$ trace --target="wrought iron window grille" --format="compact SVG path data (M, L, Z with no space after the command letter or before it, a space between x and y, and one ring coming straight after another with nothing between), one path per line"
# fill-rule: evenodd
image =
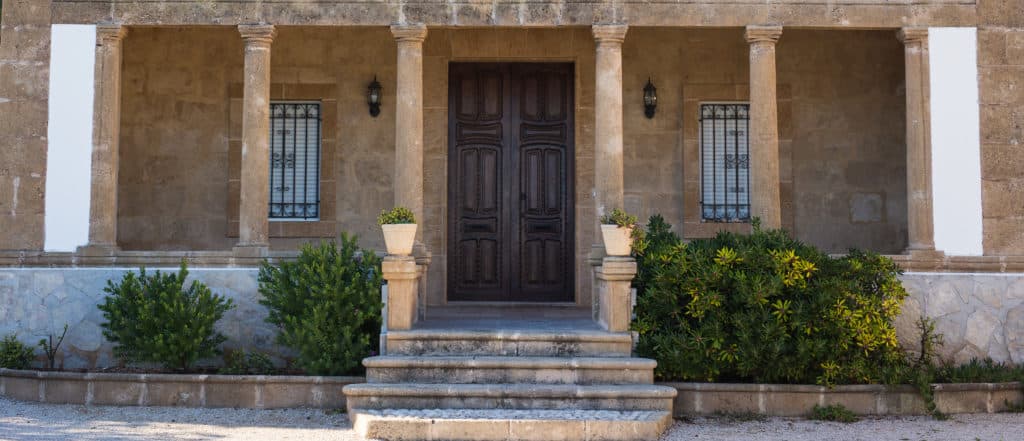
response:
M318 220L320 213L320 175L321 153L321 106L320 102L302 101L282 101L270 103L271 136L270 143L270 195L269 216L270 220Z
M700 129L701 197L701 214L703 222L746 222L750 221L749 140L749 104L743 103L701 103L699 125Z

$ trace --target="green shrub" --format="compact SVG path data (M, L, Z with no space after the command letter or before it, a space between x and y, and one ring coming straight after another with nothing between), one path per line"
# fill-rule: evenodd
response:
M277 371L269 356L261 352L240 350L234 350L232 351L226 351L224 355L225 365L217 372L221 374L232 375L274 375Z
M395 207L390 210L383 210L378 217L378 225L401 224L411 224L416 223L414 213L406 207Z
M982 360L974 359L965 364L956 365L949 363L943 363L936 368L934 383L992 383L1015 382L1024 382L1024 365L997 363L988 357Z
M381 322L381 308L380 291L382 280L380 269L381 261L373 251L359 248L356 239L343 234L339 243L323 242L316 246L304 245L296 261L283 263L277 267L264 263L259 272L259 291L264 298L259 301L269 309L268 322L279 327L277 342L298 352L296 365L312 375L340 375L358 373L361 368L361 359L378 351Z
M28 369L34 357L34 349L18 340L16 335L11 334L4 337L0 342L0 368L15 369Z
M632 227L637 226L638 220L635 215L631 215L624 211L618 208L614 208L611 213L601 216L600 223L606 225L616 225L620 227Z
M656 374L662 380L714 381L750 381L770 383L814 383L828 385L840 383L893 382L906 371L906 359L897 342L892 320L897 316L906 293L897 277L901 271L892 260L872 253L853 251L843 258L832 258L814 248L796 241L780 230L766 231L756 227L750 235L723 233L712 239L683 243L660 218L652 218L637 282L641 288L634 327L640 334L638 352L659 361Z
M162 273L158 271L151 275L143 268L138 273L128 271L118 284L110 280L104 290L108 294L103 303L98 306L107 322L102 324L103 334L107 340L115 344L114 354L126 361L159 363L168 368L188 370L200 359L210 357L219 353L217 346L227 339L215 330L214 325L233 305L231 300L215 294L203 283L194 280L186 290L184 284L189 272L183 260L178 273Z
M846 423L851 423L859 421L859 418L851 411L840 404L824 406L824 407L815 404L808 419L822 421L828 421Z

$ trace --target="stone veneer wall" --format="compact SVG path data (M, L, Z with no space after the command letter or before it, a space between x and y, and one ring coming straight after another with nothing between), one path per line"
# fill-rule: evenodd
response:
M974 357L990 357L998 361L1024 362L1024 274L974 274L908 273L903 278L904 284L911 293L896 327L901 340L908 348L916 347L917 332L914 323L921 314L937 319L937 331L944 334L946 343L941 352L944 357L962 362ZM0 336L15 332L25 343L33 343L51 333L59 332L65 323L69 325L68 336L62 348L59 364L67 368L94 368L116 365L110 346L101 335L102 313L95 307L104 297L103 289L108 279L120 279L126 270L113 268L36 268L14 269L0 269ZM287 351L272 344L276 329L263 321L267 311L258 303L256 269L193 268L190 278L207 283L213 291L234 300L236 306L218 323L218 329L228 337L227 347L264 351L276 356L286 355Z
M978 61L982 166L983 223L984 232L983 245L985 255L1024 255L1024 0L978 0Z

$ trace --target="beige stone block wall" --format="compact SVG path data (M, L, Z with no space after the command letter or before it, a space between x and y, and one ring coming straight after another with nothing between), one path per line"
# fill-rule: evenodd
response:
M212 28L133 28L132 38L125 38L125 53L119 222L119 244L126 250L228 250L237 242L238 178L243 43L234 27ZM320 28L280 27L272 48L272 99L322 100L324 108L322 157L321 222L270 222L272 248L293 249L303 242L336 236L341 230L360 235L364 245L382 249L382 238L375 222L377 212L391 205L393 167L395 46L387 28ZM383 110L378 118L370 117L366 103L366 87L375 75L384 86Z
M0 20L0 249L15 250L38 250L43 248L45 174L47 145L51 2L47 0L3 0L3 16Z
M831 252L843 252L852 246L888 253L900 253L906 244L906 203L902 48L891 31L814 31L784 30L777 49L780 172L783 226L801 239ZM699 103L749 100L748 46L740 29L690 30L651 28L631 28L623 48L626 208L644 219L658 212L687 238L710 237L720 230L749 231L749 224L701 222L700 213ZM658 88L659 105L654 119L644 117L641 96L648 76Z
M779 43L779 108L783 225L807 241L835 252L856 246L897 253L906 241L901 48L890 32L791 31ZM119 240L125 249L230 249L235 241L238 148L242 43L234 28L138 28L125 41L124 98L119 223ZM325 218L315 226L270 226L273 246L281 250L344 231L360 234L366 247L383 248L375 216L393 202L395 43L387 28L317 28L281 27L272 47L272 95L310 99L321 93L325 103L336 103L336 113L326 111L324 156L324 196L334 193L334 200L323 200ZM658 212L688 237L706 237L723 228L744 231L748 225L701 223L699 216L698 104L705 101L740 101L748 99L748 48L740 29L697 30L632 28L623 47L626 209L645 217ZM594 41L589 28L551 29L431 29L424 44L424 189L423 241L432 254L427 303L443 303L447 261L447 67L453 61L570 61L576 64L576 283L579 303L590 303L591 269L586 259L597 238L593 199ZM370 118L365 102L365 86L376 75L385 88L381 116ZM655 119L643 117L642 88L650 76L658 87L659 105ZM862 216L877 201L884 209L876 218Z
M981 144L984 248L985 255L1024 255L1024 0L979 0L978 5L978 60Z

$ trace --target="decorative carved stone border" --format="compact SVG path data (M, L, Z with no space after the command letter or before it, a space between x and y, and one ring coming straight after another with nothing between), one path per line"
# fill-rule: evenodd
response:
M48 403L97 405L262 408L345 408L345 397L341 389L346 385L366 382L363 377L192 375L47 372L0 369L0 395L19 400ZM920 415L926 413L922 397L913 386L852 385L829 388L809 385L734 384L719 383L660 383L679 390L674 405L675 416L750 413L772 416L806 416L814 405L840 404L859 415ZM935 386L935 399L938 409L945 413L991 413L1008 411L1007 403L1018 403L1024 400L1024 385L1014 383L940 384Z
M0 395L19 400L63 404L135 406L227 407L242 408L345 408L345 397L341 390L345 385L365 382L362 377L284 376L243 376L221 375L86 373L32 371L0 369Z
M674 415L704 415L748 413L772 416L806 416L816 404L822 406L840 404L856 414L863 415L918 415L927 414L923 399L914 386L854 385L836 386L832 388L810 385L734 384L715 383L663 383L679 390L674 405ZM934 395L938 410L945 413L992 413L1008 411L1007 403L1020 403L1024 396L1024 389L1020 382L1002 383L936 384Z

